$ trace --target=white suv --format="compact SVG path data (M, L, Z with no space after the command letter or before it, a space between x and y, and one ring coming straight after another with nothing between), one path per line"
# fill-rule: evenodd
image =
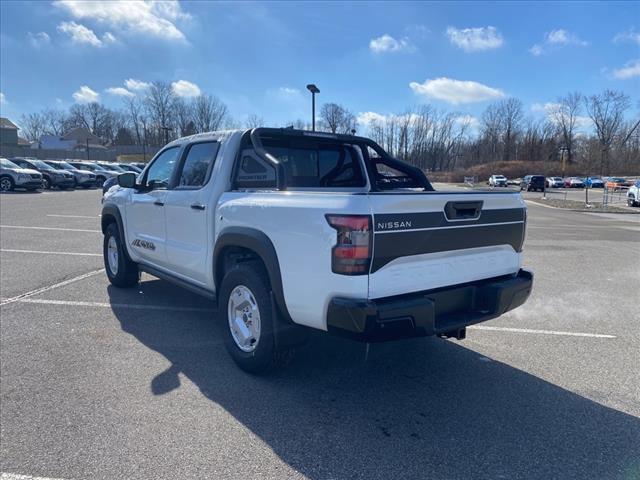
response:
M23 168L4 158L0 158L0 191L11 191L17 188L23 188L31 191L42 188L42 183L43 179L42 174L35 170Z

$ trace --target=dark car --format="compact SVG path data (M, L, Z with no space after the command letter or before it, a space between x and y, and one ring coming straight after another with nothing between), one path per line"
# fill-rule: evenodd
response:
M541 175L526 175L520 184L520 190L533 191L544 191L545 187L545 177Z
M42 183L44 188L47 189L54 187L62 189L74 188L75 184L75 178L73 174L64 170L53 168L52 166L41 160L30 158L17 157L10 160L20 167L30 169L36 170L42 174Z
M96 179L96 175L90 171L79 169L64 161L47 160L44 162L56 169L64 170L74 175L75 187L81 187L86 189L95 186Z

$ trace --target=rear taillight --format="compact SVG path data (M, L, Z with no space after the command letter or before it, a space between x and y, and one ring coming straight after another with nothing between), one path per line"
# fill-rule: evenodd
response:
M371 217L364 215L334 215L328 214L326 218L330 226L337 230L337 241L332 250L332 272L345 275L359 275L368 273L371 261Z

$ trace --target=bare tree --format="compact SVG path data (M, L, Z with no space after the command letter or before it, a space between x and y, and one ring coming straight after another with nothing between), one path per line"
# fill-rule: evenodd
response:
M153 128L154 139L160 145L164 136L163 127L173 128L172 106L174 105L175 95L170 84L166 82L156 81L151 84L148 90L144 101L149 121L149 128Z
M229 116L227 106L220 100L214 96L206 94L202 94L195 98L194 105L194 120L197 132L205 132L219 130L225 123Z
M136 145L142 145L145 137L143 126L144 114L143 103L138 97L134 97L129 99L125 100L126 109L130 127L135 136Z
M564 146L567 152L567 159L570 164L574 161L574 147L576 132L576 123L581 111L582 101L582 96L579 92L570 93L563 97L558 99L557 104L553 105L549 112L549 116L558 127Z
M609 155L611 147L623 124L625 111L630 107L630 99L625 93L610 90L606 90L600 94L586 97L584 103L589 116L595 125L596 135L600 145L600 173L609 173L610 167Z
M39 141L41 136L46 132L46 122L42 114L38 113L30 113L21 117L20 124L21 130L26 138L31 141Z
M178 97L174 101L173 109L175 118L176 127L181 137L191 134L191 130L195 130L194 113L193 103Z
M354 114L346 108L338 104L332 103L327 103L322 106L320 113L321 122L324 128L333 133L350 133L352 129L356 129L356 118Z
M247 118L245 122L245 127L249 129L257 128L265 125L264 119L256 114L252 114L247 117Z
M45 125L45 133L50 135L61 136L65 133L65 129L67 122L67 115L65 111L56 109L46 109L42 114Z
M501 123L503 130L503 141L504 145L503 156L503 160L508 161L512 160L512 156L517 138L521 131L521 126L523 115L523 103L518 99L514 98L510 98L500 102L499 109L501 117Z

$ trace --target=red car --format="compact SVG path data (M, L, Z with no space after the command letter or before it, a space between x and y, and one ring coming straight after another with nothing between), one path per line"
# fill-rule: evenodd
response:
M584 183L581 178L575 177L568 177L564 179L564 182L565 188L584 188Z

